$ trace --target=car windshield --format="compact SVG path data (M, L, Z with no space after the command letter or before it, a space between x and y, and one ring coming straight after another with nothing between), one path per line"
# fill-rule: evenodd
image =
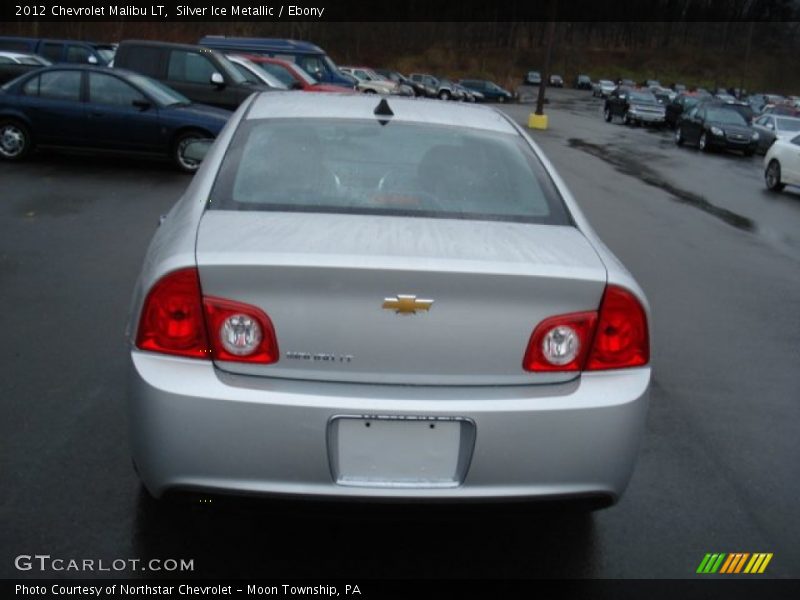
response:
M276 63L257 63L260 68L266 72L272 75L287 87L291 87L296 81L295 77L291 73L288 68L283 65Z
M788 118L781 118L776 118L777 123L777 127L779 131L791 132L800 131L800 119Z
M246 77L240 73L233 63L232 63L222 54L214 52L215 56L219 59L220 66L225 72L231 80L238 84L249 83Z
M158 104L163 106L186 105L192 104L190 100L175 90L157 81L136 73L130 73L127 77L128 80L145 93Z
M529 222L567 225L571 222L565 208L544 168L521 136L460 127L394 122L382 125L378 120L306 119L264 119L245 121L238 129L224 160L210 197L209 209L327 212Z
M706 116L706 120L709 121L727 124L744 126L747 124L744 118L735 109L715 108L708 108Z
M300 66L298 65L292 65L297 73L306 83L310 85L314 85L318 83L315 79Z
M289 88L285 83L275 76L261 67L263 66L243 57L241 57L236 60L240 60L247 66L242 68L258 71L259 83L263 81L273 88L285 90ZM238 67L234 61L230 61ZM246 76L244 72L242 74Z
M656 104L657 100L653 94L649 92L639 91L630 91L630 100L633 102L649 104Z
M486 88L493 91L503 91L501 87L496 84L492 82L488 82L486 85Z
M115 54L115 48L108 46L109 47L95 46L95 50L102 60L107 64L111 62L114 58Z
M600 80L600 85L605 86L613 86L615 85L612 81L608 80Z
M27 56L19 56L17 59L20 64L32 66L37 66L48 65L52 63L46 63L42 60L38 60L35 58Z

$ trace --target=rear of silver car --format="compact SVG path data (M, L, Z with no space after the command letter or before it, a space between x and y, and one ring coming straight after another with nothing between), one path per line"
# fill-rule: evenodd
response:
M489 109L461 107L455 116L432 103L391 100L393 114L373 117L374 99L331 97L325 108L288 104L275 94L239 108L186 193L157 233L136 289L130 325L132 363L130 413L134 462L146 487L156 497L172 489L309 496L444 500L600 496L616 501L630 478L644 424L650 376L647 351L626 355L627 363L602 362L616 351L614 309L627 302L639 319L627 335L646 335L646 305L639 287L592 233L550 165L516 126ZM497 210L479 212L494 180ZM471 163L485 148L504 159L493 165L490 158ZM303 178L297 164L301 156L316 170ZM306 108L303 123L292 120Z

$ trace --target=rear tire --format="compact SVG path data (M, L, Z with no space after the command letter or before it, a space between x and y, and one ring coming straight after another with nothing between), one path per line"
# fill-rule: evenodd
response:
M18 161L23 159L29 154L33 147L33 138L27 126L15 119L5 119L0 121L0 157L6 160L13 161Z
M676 127L675 134L675 141L677 146L682 146L685 140L683 135L682 130L680 127Z
M441 100L446 101L450 100L451 96L450 92L446 90L443 90L438 93L438 98Z
M783 190L785 186L781 181L781 171L779 162L773 159L770 162L765 172L765 182L767 189L773 192L779 192Z
M609 123L612 121L612 115L609 106L605 106L603 112L604 120Z
M497 101L502 104L506 102L506 97L504 96L500 96Z

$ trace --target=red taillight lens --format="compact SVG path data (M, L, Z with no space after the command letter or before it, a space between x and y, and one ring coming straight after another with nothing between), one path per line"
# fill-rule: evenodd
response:
M271 321L264 312L254 306L218 298L208 297L203 300L211 342L213 359L218 360L265 364L277 362L279 355L277 341Z
M197 270L192 268L173 272L165 276L152 287L145 301L139 325L136 341L137 348L145 350L190 357L208 357L210 351L206 333L201 301L201 294Z
M598 322L591 353L587 359L586 370L600 370L633 367L647 364L649 360L649 337L647 319L644 309L636 297L626 289L608 284L601 303Z
M135 345L143 350L195 358L266 364L277 362L279 353L273 326L268 316L261 310L250 305L214 297L203 298L197 269L189 268L167 274L154 285L147 296L143 308Z
M591 311L562 315L548 318L538 324L531 336L523 362L523 369L530 371L578 371L582 369L588 352L598 313Z
M598 312L590 311L550 317L538 324L530 338L523 362L523 368L528 371L541 372L551 372L618 369L646 365L649 361L649 338L646 314L640 302L630 291L615 285L607 285Z

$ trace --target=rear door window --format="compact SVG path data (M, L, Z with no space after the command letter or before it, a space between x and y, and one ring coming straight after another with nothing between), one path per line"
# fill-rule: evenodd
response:
M144 95L127 83L114 76L98 73L89 73L89 101L93 103L107 105L133 108L133 101L146 101Z
M46 58L50 59L53 62L59 62L62 56L63 44L59 43L46 42L42 46L40 54Z
M82 71L70 70L68 71L51 71L44 73L40 76L39 89L38 95L43 98L66 101L80 101L81 77Z
M138 47L134 46L126 49L125 56L125 68L132 70L147 76L159 79L163 79L162 62L163 50L153 47Z

